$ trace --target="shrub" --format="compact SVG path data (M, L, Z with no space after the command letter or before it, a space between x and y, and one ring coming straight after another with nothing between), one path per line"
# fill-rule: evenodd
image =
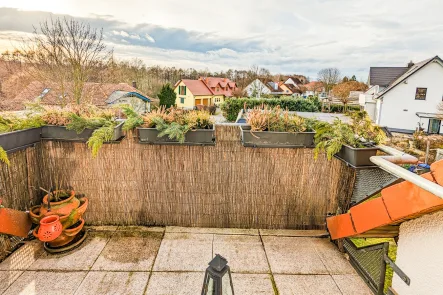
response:
M348 145L356 148L360 148L372 146L382 143L386 140L386 136L383 130L378 126L373 124L366 112L355 112L350 114L352 120L352 124L343 123L340 119L336 118L332 124L322 123L317 124L316 129L315 142L316 146L314 150L314 158L316 159L321 151L325 151L329 160L333 157L332 156L340 151L343 145Z
M314 100L308 99L281 98L263 99L244 98L238 99L232 98L227 100L221 104L221 109L225 118L229 121L235 121L241 109L245 107L248 109L252 109L256 107L262 107L267 106L273 108L278 106L282 109L290 111L309 112L316 112L320 111L320 106Z
M160 105L168 108L175 105L176 103L176 94L170 84L164 84L159 94L158 95L160 101Z
M299 116L293 114L289 114L288 111L282 111L280 107L272 109L265 107L265 109L255 108L248 112L247 122L251 127L251 131L264 131L287 132L292 132L294 133L299 132L312 131L312 125L309 119L305 119Z

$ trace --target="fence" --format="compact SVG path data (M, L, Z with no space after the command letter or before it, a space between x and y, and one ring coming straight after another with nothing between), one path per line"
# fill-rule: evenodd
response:
M38 187L48 188L55 184L72 186L77 192L86 194L90 201L86 217L88 224L149 225L170 225L211 227L324 229L326 213L348 208L355 179L355 171L336 159L327 162L325 156L313 161L312 149L246 148L241 145L239 126L216 125L216 146L182 146L142 145L130 133L121 143L104 145L97 158L93 159L85 143L43 141L35 146L10 155L11 164L9 168L2 166L0 177L0 195L5 196L4 204L10 208L25 209L39 202L41 197Z

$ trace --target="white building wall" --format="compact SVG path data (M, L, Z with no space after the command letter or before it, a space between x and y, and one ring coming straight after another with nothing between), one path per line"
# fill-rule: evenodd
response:
M256 96L259 97L263 94L270 94L271 92L269 88L258 79L257 79L252 82L246 87L245 88L246 94L247 92L248 97Z
M436 213L426 215L417 219L405 222L400 226L399 239L397 254L396 263L405 273L411 280L410 286L405 284L398 275L394 274L393 283L393 288L398 294L405 295L432 295L443 294L443 210Z
M417 112L436 113L438 104L442 102L443 92L443 67L435 62L433 62L417 72L407 79L407 84L403 83L400 84L384 95L381 107L381 115L378 124L382 126L386 126L392 128L411 130L415 130L418 125L419 119L416 115ZM416 88L427 88L426 100L415 100ZM423 128L427 129L428 120L422 120L424 123Z

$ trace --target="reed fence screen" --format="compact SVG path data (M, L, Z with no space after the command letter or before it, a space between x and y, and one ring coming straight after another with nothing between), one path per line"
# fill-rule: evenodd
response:
M239 126L216 125L216 146L140 145L134 134L129 133L121 143L104 145L97 158L93 159L85 143L43 141L35 146L10 155L11 166L0 165L0 193L7 207L25 210L40 202L42 195L38 187L48 189L52 186L72 186L76 192L85 194L91 200L85 217L88 224L101 225L161 225L282 229L324 229L326 213L334 213L339 209L346 210L349 205L355 180L355 171L337 159L327 160L322 156L314 162L312 149L256 148L246 148L242 146Z

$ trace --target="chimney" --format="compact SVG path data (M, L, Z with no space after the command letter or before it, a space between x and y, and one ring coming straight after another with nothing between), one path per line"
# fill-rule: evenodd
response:
M132 81L132 87L137 89L137 82L136 81Z
M412 59L407 65L408 68L410 68L415 65L414 64L412 61Z

